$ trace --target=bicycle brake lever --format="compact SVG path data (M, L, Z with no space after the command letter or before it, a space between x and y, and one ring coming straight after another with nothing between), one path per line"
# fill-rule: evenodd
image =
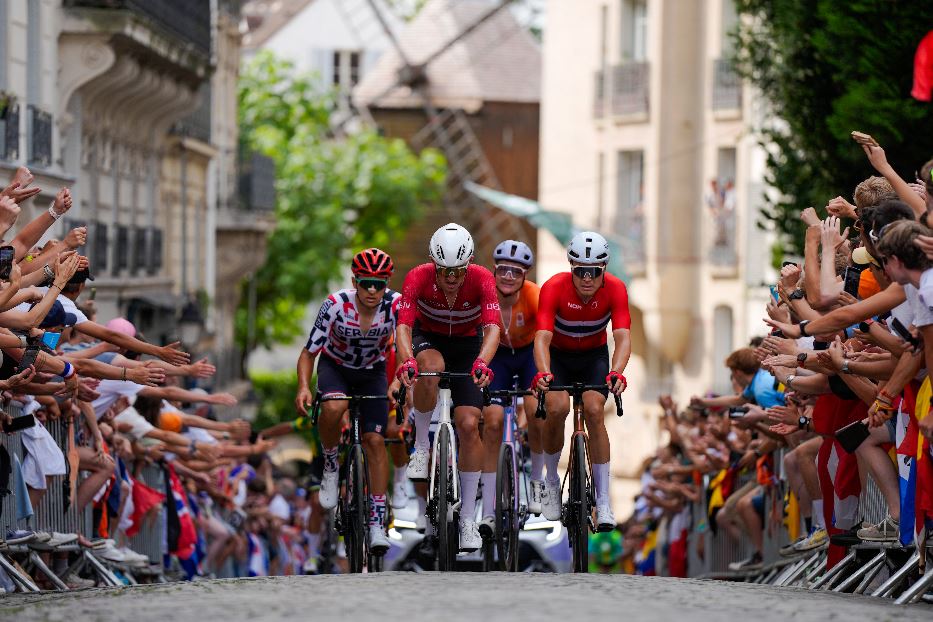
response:
M398 390L393 392L393 396L396 401L396 416L395 414L396 425L401 425L403 421L404 402L406 395L406 389L403 384Z
M488 386L486 386L481 389L482 390L483 400L484 406L491 406L491 395Z
M545 391L537 390L537 396L538 402L535 414L535 417L542 420L546 420L545 398Z
M616 407L616 413L618 417L622 417L624 413L623 412L623 408L621 395L617 394L614 394L614 398Z

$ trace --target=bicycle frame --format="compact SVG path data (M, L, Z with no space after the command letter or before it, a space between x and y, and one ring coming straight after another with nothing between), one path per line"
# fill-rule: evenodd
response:
M518 394L519 390L517 378L513 383L513 392L511 396L511 404L504 408L502 443L512 446L513 456L513 481L518 482L520 475L524 473L524 456L521 441L518 435L519 428L518 423ZM520 501L520 495L516 494L513 509L517 516L521 516L521 523L524 523L525 518ZM528 477L522 477L526 500L528 497ZM522 392L528 394L531 392Z
M449 377L441 376L438 391L439 418L438 432L442 426L448 428L449 437L452 441L456 438L451 416L452 402ZM450 506L450 512L456 512L461 505L458 460L457 442L452 442L451 446L452 454L452 492L453 502ZM429 505L433 499L436 484L435 475L438 457L438 440L439 436L436 432L432 445L429 484L427 494L427 501ZM446 516L443 521L445 523L450 521L453 516ZM437 517L438 523L437 528L441 528L441 517ZM429 376L428 372L419 376Z

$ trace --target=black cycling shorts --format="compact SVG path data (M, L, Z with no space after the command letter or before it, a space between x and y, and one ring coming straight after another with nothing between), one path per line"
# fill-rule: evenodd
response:
M550 348L551 372L554 377L552 384L557 385L567 385L579 382L586 384L604 386L598 392L607 398L609 393L606 378L609 372L610 362L607 344L593 349L580 351L569 351Z
M324 353L319 360L317 370L318 391L325 397L329 394L364 395L387 395L388 385L385 363L380 362L368 368L354 369L339 365ZM374 432L384 436L388 420L388 400L363 400L360 406L360 428L362 433Z
M494 373L494 377L489 387L490 391L513 390L514 379L517 375L519 389L528 389L537 371L534 361L533 344L513 350L510 346L500 345L490 365ZM503 407L507 404L511 404L511 399L507 400L500 397L492 397L490 403Z
M478 335L466 337L447 336L435 333L425 332L416 324L412 332L412 348L415 356L426 350L437 350L444 360L445 371L460 373L469 373L481 349L482 337ZM450 383L453 407L473 407L481 409L483 405L482 391L475 384L470 377L451 378Z

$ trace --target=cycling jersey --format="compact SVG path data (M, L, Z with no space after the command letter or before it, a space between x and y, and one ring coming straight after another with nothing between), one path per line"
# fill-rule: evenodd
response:
M364 336L360 329L360 317L356 307L355 289L344 289L330 295L323 303L305 348L313 354L317 354L323 350L335 362L346 367L358 369L370 367L385 360L385 352L394 333L397 321L399 304L401 297L399 293L387 288L379 305L376 310L369 330Z
M571 351L590 350L607 344L606 328L611 320L613 329L629 329L631 325L626 287L621 280L608 273L604 275L604 283L589 302L585 304L581 301L573 285L571 272L563 272L552 277L541 287L537 317L537 329L553 332L551 345L554 349Z
M502 316L503 329L500 338L500 344L514 349L518 349L533 343L536 330L536 321L540 287L533 282L526 280L519 293L518 300L511 308L509 317Z
M408 272L404 282L398 320L399 324L414 326L416 321L425 332L451 336L464 337L477 335L479 327L500 324L499 307L494 278L489 269L470 263L453 305L449 305L446 296L436 283L434 263L425 263Z

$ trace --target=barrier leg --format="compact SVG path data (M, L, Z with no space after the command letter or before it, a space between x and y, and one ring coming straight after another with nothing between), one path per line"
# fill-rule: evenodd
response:
M33 567L35 568L50 580L59 591L66 591L70 588L49 568L35 551L31 551L28 558Z
M909 560L886 581L873 592L872 591L871 596L878 597L889 597L893 592L919 564L919 553L914 553Z
M856 585L860 583L863 578L877 566L883 564L886 558L887 552L884 548L875 556L866 563L856 570L854 573L831 590L835 592L844 592Z
M818 553L814 553L814 554L801 560L791 567L792 568L789 573L780 580L775 582L776 586L781 587L790 585L797 581L812 565L816 563L819 557Z
M86 561L97 574L101 581L106 584L113 587L118 587L123 585L121 581L114 576L112 572L107 568L92 554L88 551L84 551L84 556Z
M820 579L815 582L811 589L815 590L820 589L828 589L832 588L834 582L844 571L848 566L856 557L854 550L841 560L831 569L824 575Z
M886 559L881 563L877 564L867 573L862 581L853 593L856 594L864 594L865 591L871 583L886 566Z
M19 587L23 592L37 592L41 591L28 575L23 573L0 552L0 565L10 577Z
M827 560L827 555L825 549L816 555L816 560L811 569L806 575L802 585L806 586L812 584L820 575Z
M928 590L933 589L933 572L928 571L916 582L901 594L895 601L896 604L906 604L918 602Z

